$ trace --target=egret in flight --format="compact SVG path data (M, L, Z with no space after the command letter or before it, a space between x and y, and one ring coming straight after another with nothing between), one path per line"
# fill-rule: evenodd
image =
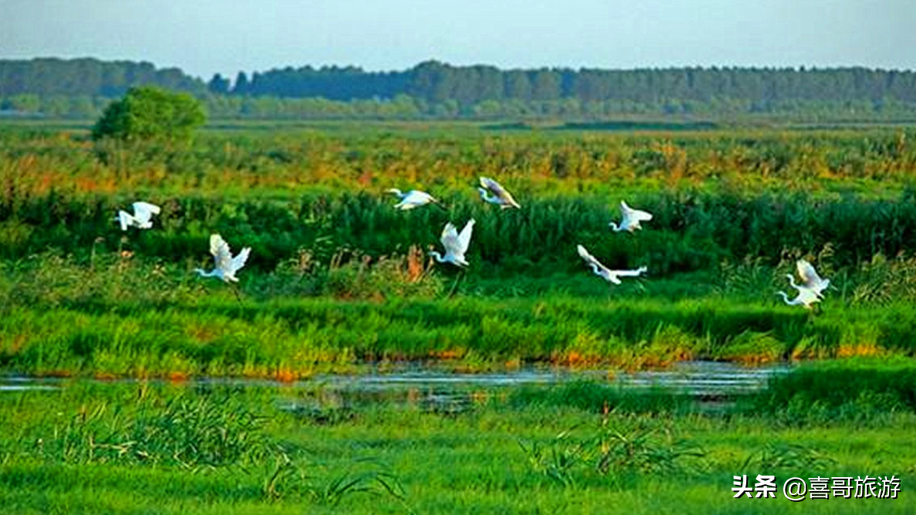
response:
M595 274L614 284L621 284L620 277L637 277L643 273L647 272L647 267L642 266L634 270L611 270L602 264L581 245L577 245L577 249L578 253L592 269Z
M820 301L818 294L812 289L801 286L796 286L798 294L794 299L789 300L787 293L783 291L777 291L776 294L782 296L787 305L801 305L807 309L812 309L814 303L816 303Z
M251 250L251 247L244 247L234 258L228 245L219 234L213 234L210 238L210 253L214 256L215 264L215 268L208 273L202 269L196 267L195 271L202 277L216 277L227 283L238 282L238 278L234 275L245 265Z
M145 202L134 202L132 205L134 211L133 215L125 211L119 209L118 216L114 219L119 221L122 231L126 231L131 226L135 226L141 229L148 229L152 227L152 216L160 213L161 209L159 206Z
M446 251L444 257L438 251L430 251L429 255L434 257L439 263L448 262L460 267L468 266L470 264L466 260L464 255L468 248L475 222L475 219L470 219L459 234L456 227L451 222L447 223L442 232L440 240Z
M520 206L515 200L510 193L494 180L487 177L480 177L480 186L478 190L482 199L487 202L498 205L503 209L513 208L520 208Z
M801 285L796 284L792 274L787 274L791 286L801 293L803 288L811 290L820 299L824 298L822 292L829 286L830 280L821 278L813 267L807 260L799 259L796 264L798 273L802 281Z
M637 229L641 229L640 222L652 220L652 215L645 211L630 208L625 201L620 201L620 207L622 218L619 226L614 222L610 222L609 225L615 232L626 231L632 232Z
M395 188L391 188L386 191L394 194L401 200L394 207L401 210L408 210L431 203L438 205L442 207L438 200L429 194L425 192L417 190L412 190L405 193Z

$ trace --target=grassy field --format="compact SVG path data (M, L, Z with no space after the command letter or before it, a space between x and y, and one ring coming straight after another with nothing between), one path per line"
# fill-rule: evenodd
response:
M913 318L909 304L916 296L914 172L916 151L910 129L767 130L760 128L666 132L493 131L468 124L316 125L310 128L209 130L188 148L89 141L84 132L16 127L0 130L0 214L0 367L28 374L119 376L243 375L294 379L322 370L352 370L364 361L448 359L467 369L509 368L531 361L633 368L663 365L679 359L720 359L750 362L879 354L912 355ZM819 313L782 306L775 294L803 256L833 282ZM234 248L254 248L237 291L195 277L192 270L209 262L207 239L219 231ZM476 219L467 272L433 264L426 256L447 221L462 222ZM610 267L648 267L647 276L613 289L591 273L574 252L581 243ZM111 217L138 198L163 205L152 230L121 232ZM495 176L521 200L521 210L501 211L479 201L474 186L479 175ZM386 187L423 187L441 198L447 209L394 210ZM622 199L655 215L638 233L611 233L607 227Z
M366 362L440 361L462 370L513 369L527 363L634 369L663 366L685 359L708 359L755 363L868 355L913 356L916 315L908 301L912 298L908 262L874 262L858 277L833 276L835 287L815 313L783 304L773 292L787 287L779 269L747 264L723 271L647 279L612 288L586 269L542 278L512 279L478 279L425 268L422 258L388 259L370 266L358 260L306 272L287 265L267 274L245 269L239 299L232 288L217 281L205 282L191 272L192 262L180 265L98 253L87 263L52 253L5 264L0 281L4 317L0 318L0 368L35 375L129 377L246 376L293 380L324 371L351 372Z
M481 513L711 513L911 513L914 470L916 287L916 135L910 127L854 127L839 129L714 128L692 131L501 130L467 124L315 124L300 126L211 127L187 148L89 141L84 129L40 125L0 127L0 373L66 377L57 391L0 392L0 513ZM749 365L789 361L805 363L756 396L698 401L673 392L633 393L598 384L461 392L468 401L457 411L429 405L421 388L378 403L349 399L311 379L325 372L354 373L412 362L453 371L513 370L528 366L609 370L658 368L689 359L732 361ZM732 499L733 475L775 474L780 483L790 477L894 475L901 479L900 499L818 500ZM784 305L777 295L802 257L832 281L822 303L814 311ZM237 287L197 277L193 268L211 266L207 239L217 231L236 249L253 247ZM448 220L459 224L476 219L465 272L432 262L427 255ZM574 249L580 243L611 268L646 266L649 274L613 288L587 268ZM163 205L152 230L122 233L112 217L138 199ZM480 175L492 176L513 192L522 209L502 211L481 202L474 187ZM388 187L427 189L446 206L396 212ZM655 214L636 234L610 232L620 199ZM202 386L194 380L211 376L279 381L271 386Z
M881 380L866 380L857 385L858 396L827 398L812 382L843 385L835 370L812 367L763 393L716 409L664 391L629 393L592 383L466 392L471 401L463 410L439 410L423 402L424 392L415 390L383 405L352 400L316 386L248 387L70 382L58 391L7 393L0 396L0 435L0 490L4 491L3 513L85 513L154 511L158 513L424 513L536 512L717 513L910 513L914 508L913 494L908 491L916 478L912 390L898 397ZM789 477L866 476L897 476L901 485L898 499L844 499L787 501L780 487ZM732 499L733 475L749 475L752 486L757 474L775 474L780 489L774 499ZM887 366L868 362L841 367L847 376L858 371L876 378ZM912 364L901 364L891 370L912 385L916 377ZM790 399L781 394L786 386L795 391Z

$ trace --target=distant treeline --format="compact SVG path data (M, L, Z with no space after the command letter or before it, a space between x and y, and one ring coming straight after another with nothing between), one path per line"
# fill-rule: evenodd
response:
M618 70L547 68L532 70L501 70L492 66L457 67L429 60L403 72L367 72L355 67L287 68L253 74L251 79L241 72L231 89L227 80L216 74L207 85L214 93L286 97L322 97L333 100L392 98L402 93L432 103L454 100L461 104L474 104L488 100L546 101L573 98L583 102L615 100L639 103L652 103L666 100L707 102L717 99L744 99L762 102L779 102L789 100L823 100L848 101L894 99L916 103L916 73L909 71L887 71L862 68L818 69L732 68L685 68Z
M146 62L118 61L102 61L91 58L72 59L46 58L37 58L30 60L0 60L0 96L5 97L24 94L43 96L79 96L116 98L122 95L132 86L148 84L170 89L201 93L206 89L201 80L188 75L178 68L157 69L153 64Z
M151 64L124 61L106 62L93 59L36 59L28 61L0 61L0 113L39 112L51 116L91 116L108 99L120 96L132 85L149 84L190 92L205 100L211 116L253 118L452 118L546 117L600 119L622 114L800 114L807 117L846 118L896 118L916 115L916 75L913 71L875 70L863 68L683 68L616 70L549 68L530 70L504 70L484 65L457 67L431 60L404 71L368 72L356 67L286 68L248 74L240 71L233 82L217 73L206 83L175 68L157 69Z

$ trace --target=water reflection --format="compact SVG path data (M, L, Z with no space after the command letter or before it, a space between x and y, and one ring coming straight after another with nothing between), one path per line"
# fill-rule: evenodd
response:
M576 381L595 381L628 389L656 387L698 397L713 397L747 393L763 388L771 377L785 373L791 368L786 364L752 368L729 363L704 362L681 362L667 369L635 372L531 367L512 371L485 373L459 373L441 370L418 364L406 364L396 367L387 366L384 370L371 368L365 373L354 375L318 375L311 379L290 384L267 380L236 378L202 378L189 381L189 385L201 388L224 386L239 387L261 387L280 386L313 390L329 397L339 396L351 398L378 399L397 397L418 402L427 399L436 404L459 397L466 400L475 392L494 391L513 386L555 385ZM69 380L50 378L7 377L0 377L0 392L58 389L65 386ZM137 380L104 381L110 383L136 382Z
M632 372L599 370L575 370L560 368L531 368L508 372L490 373L456 373L439 371L427 368L406 366L402 369L356 375L332 375L316 376L313 380L335 390L378 391L413 387L424 388L474 387L481 388L495 388L511 386L559 384L583 380L596 381L628 388L658 387L692 395L712 395L750 392L764 387L771 376L787 373L789 365L748 368L733 363L704 362L681 362L668 369Z
M34 378L15 376L5 377L0 375L0 392L13 392L30 391L55 390L60 388L59 381L54 379Z

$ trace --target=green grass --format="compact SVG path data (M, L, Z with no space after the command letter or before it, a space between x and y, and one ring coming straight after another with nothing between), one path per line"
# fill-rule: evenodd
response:
M579 395L599 399L605 387L583 384L555 387L540 393L548 403L532 402L532 391L486 396L462 413L424 411L421 404L351 404L352 416L334 421L319 421L281 407L291 403L320 403L323 394L311 388L200 388L151 384L72 383L55 392L4 393L0 398L0 489L5 493L1 513L109 512L122 513L154 510L159 513L405 513L478 513L482 511L579 513L618 510L634 513L783 513L794 510L815 513L910 512L915 505L907 487L914 481L914 411L874 414L858 420L835 417L800 424L734 410L706 415L683 400L681 413L651 408L657 401L641 404L647 411L580 407ZM819 502L806 500L802 509L781 497L770 501L732 499L732 475L776 474L779 483L788 477L894 475L902 479L900 499L834 500ZM222 451L223 460L189 462L170 458L171 444L185 444L208 433L210 424L224 426L229 437L244 435L262 443L263 454L235 453L232 437L207 448ZM154 455L161 447L163 460L137 459L133 453L86 452L101 445L131 442L138 428L150 428L150 421L169 421L169 431L144 442ZM237 416L243 411L261 421L253 427Z
M90 142L83 131L36 125L0 128L0 372L100 378L107 382L63 381L61 391L0 392L0 513L786 513L912 513L916 455L913 342L916 326L916 208L913 202L914 134L907 127L830 130L723 129L631 133L563 130L490 131L473 124L248 124L206 131L190 148ZM513 369L525 364L614 369L655 368L690 358L754 363L860 357L801 366L757 395L707 404L667 391L634 392L595 383L468 393L463 409L432 409L420 389L392 394L392 401L369 405L306 381L319 372L352 372L409 361L465 371ZM734 474L791 476L896 475L903 480L900 500L732 500ZM800 257L811 259L832 284L816 313L786 306L775 295ZM193 268L211 263L206 239L219 231L234 248L254 247L236 296L229 286L195 277ZM477 220L466 272L431 264L425 255L446 222L472 218ZM611 288L587 269L573 250L579 242L611 267L649 266L649 276ZM111 217L138 198L164 205L153 230L121 234ZM422 187L442 198L448 209L396 212L382 191L389 187ZM480 175L494 176L511 190L524 208L502 212L480 202L473 187ZM621 198L656 215L636 234L612 234L606 228ZM278 387L201 386L184 380L205 376L307 380ZM118 382L118 378L158 378L177 382Z
M809 363L794 370L791 374L773 379L766 393L760 399L762 407L772 411L787 410L796 411L798 415L810 417L823 417L827 414L859 416L863 413L905 411L916 409L916 364L910 359L890 359L859 358L833 362Z
M908 265L874 263L869 270L851 278L835 277L836 291L831 290L816 313L783 305L773 292L786 286L778 271L759 266L724 269L718 277L705 274L635 281L613 288L589 272L519 280L477 277L430 266L417 253L375 261L356 260L326 265L310 263L305 256L268 274L242 269L239 300L231 288L215 280L202 280L191 272L194 262L179 266L148 259L99 253L86 262L49 253L5 265L0 281L0 368L24 374L145 377L240 376L291 379L329 370L352 371L367 362L448 360L454 367L472 370L499 369L534 362L576 366L638 369L665 366L683 359L707 359L755 363L865 355L912 355L916 316L909 305ZM901 297L890 302L868 296L879 282L890 281Z
M905 130L881 128L813 131L749 129L615 134L566 131L491 132L468 124L451 126L317 124L309 127L205 132L191 147L90 142L83 134L38 128L0 130L0 369L29 374L184 377L189 375L305 377L322 370L351 371L366 361L451 359L456 367L475 370L517 366L524 362L635 368L664 366L681 359L713 359L752 363L869 354L912 355L916 320L910 305L916 298L916 214L910 170L916 159L912 136ZM809 258L833 282L820 311L813 314L781 305L776 295L799 257ZM208 263L207 239L218 230L234 248L252 246L251 259L240 275L241 303L225 285L195 277L192 268ZM426 247L436 246L444 222L477 219L465 273L429 263ZM590 273L573 251L580 242L610 267L648 266L649 276L612 288ZM121 233L111 219L115 210L140 197L164 205L151 231ZM449 208L398 212L381 192L389 186L422 186L441 196ZM522 210L499 211L479 201L472 186L481 174L496 176L524 201ZM606 226L622 197L656 215L636 234L612 234Z
M904 130L771 131L757 130L601 135L590 133L491 133L455 127L432 130L348 126L330 128L205 133L190 149L144 144L92 143L79 134L8 129L0 133L0 257L17 259L52 248L84 256L91 247L112 251L122 247L175 263L192 256L212 231L220 231L231 242L255 247L250 266L269 271L303 250L324 261L340 251L358 251L374 258L436 243L446 220L478 219L470 258L488 276L568 272L576 243L583 243L613 266L646 264L655 275L711 269L721 262L758 258L773 266L787 256L830 254L830 267L850 271L879 254L892 258L911 251L916 226L911 169L916 160L912 134ZM124 242L111 219L115 211L140 197L163 204L164 212L156 221L157 230ZM608 224L622 198L656 214L638 238L609 238ZM499 212L480 202L474 187L480 174L496 177L520 199L522 211ZM396 212L385 188L421 187L442 198L450 209Z

